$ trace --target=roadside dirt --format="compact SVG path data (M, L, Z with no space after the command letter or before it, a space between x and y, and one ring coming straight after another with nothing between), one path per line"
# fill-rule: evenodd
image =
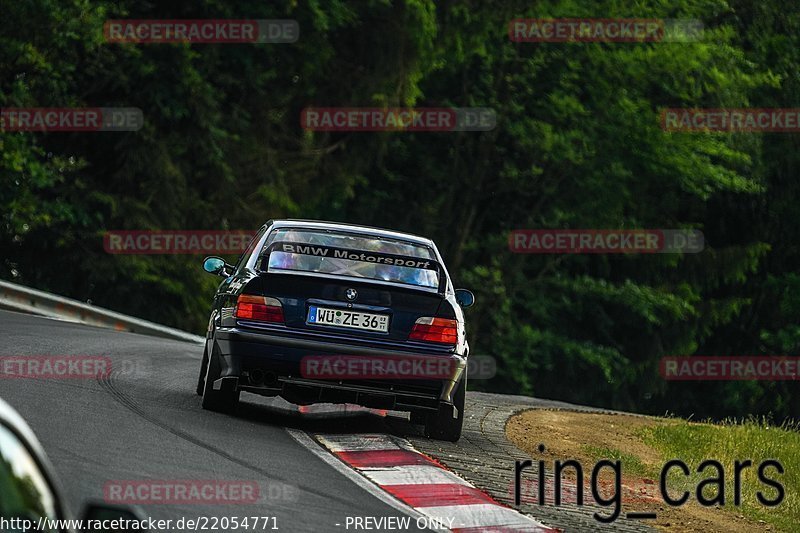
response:
M531 457L534 463L543 459L547 474L553 474L555 460L575 459L583 466L584 501L592 502L591 481L592 469L599 459L621 459L622 481L622 512L655 512L657 519L642 521L646 524L672 532L712 532L751 533L755 531L776 531L769 525L753 521L731 511L717 507L702 507L692 497L688 503L680 507L672 507L664 503L660 495L658 478L653 479L630 470L659 471L668 459L642 441L639 436L644 429L659 424L671 424L670 420L623 415L584 413L568 411L532 409L510 418L505 428L508 439ZM564 469L563 502L575 502L577 489L575 469ZM538 487L533 473L523 471L522 501L538 501ZM601 495L606 498L614 496L614 476L611 468L604 468L598 477ZM546 483L545 502L552 505L554 493L552 483ZM621 457L611 457L602 452L610 450L621 451ZM542 453L538 448L542 443L546 447ZM638 461L641 466L633 464Z

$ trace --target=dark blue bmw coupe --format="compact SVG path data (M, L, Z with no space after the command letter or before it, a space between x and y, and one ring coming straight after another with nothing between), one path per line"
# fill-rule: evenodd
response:
M411 422L424 423L427 436L455 442L460 437L464 414L468 348L462 309L475 301L471 291L454 288L436 245L429 239L409 234L363 226L304 220L272 220L262 227L234 267L215 256L204 259L203 269L224 278L215 295L197 387L203 408L223 412L235 411L241 391L268 396L280 396L301 406L316 403L349 403L370 407L411 412Z

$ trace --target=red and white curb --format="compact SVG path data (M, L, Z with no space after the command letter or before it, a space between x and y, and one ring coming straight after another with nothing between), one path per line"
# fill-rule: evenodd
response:
M550 528L515 510L502 505L469 483L428 457L416 451L408 441L385 434L362 434L358 435L316 435L316 439L340 460L392 496L431 520L431 523L440 523L459 533L488 532L538 532L555 533L557 529Z

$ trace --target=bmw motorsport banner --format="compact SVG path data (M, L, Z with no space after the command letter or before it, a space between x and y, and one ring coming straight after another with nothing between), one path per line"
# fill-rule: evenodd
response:
M435 260L409 256L370 251L348 249L328 246L291 242L279 241L272 244L268 249L268 253L279 252L308 255L336 259L344 259L393 266L439 271L439 265Z

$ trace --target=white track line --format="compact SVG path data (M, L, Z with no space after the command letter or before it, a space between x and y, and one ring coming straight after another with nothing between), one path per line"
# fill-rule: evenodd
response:
M335 435L329 436L321 435L317 435L318 440L332 452L353 451L395 450L402 449L389 435L380 434L360 435L356 434L354 435Z
M471 486L469 483L451 472L438 466L428 465L408 465L410 466L383 468L360 468L361 472L376 484L381 485L442 484L458 484L467 486Z

